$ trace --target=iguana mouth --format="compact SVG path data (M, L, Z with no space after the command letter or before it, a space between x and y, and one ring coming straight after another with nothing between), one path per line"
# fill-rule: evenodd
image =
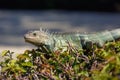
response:
M28 38L24 37L25 42L33 43L31 39L32 38Z
M27 42L35 45L36 46L43 46L44 44L34 41L32 38L28 38L24 36L25 42Z
M35 44L33 40L30 38L28 38L24 36L24 38L25 42L29 42L30 43Z

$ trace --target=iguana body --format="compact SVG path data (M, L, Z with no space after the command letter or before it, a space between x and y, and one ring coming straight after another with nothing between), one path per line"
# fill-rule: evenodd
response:
M84 33L82 34L78 32L74 33L50 33L47 31L41 29L37 31L32 31L27 33L26 35L25 33L24 39L25 37L25 41L33 44L39 47L43 47L44 46L51 50L56 50L60 48L65 49L69 46L73 46L74 48L81 49L84 47L88 47L89 45L89 48L91 44L96 44L98 46L102 47L106 41L112 41L116 40L120 38L120 29L110 30L112 31L106 31L95 33L88 34Z

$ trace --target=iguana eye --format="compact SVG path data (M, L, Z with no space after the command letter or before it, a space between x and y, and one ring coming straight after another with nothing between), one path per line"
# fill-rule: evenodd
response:
M33 33L33 36L36 36L36 33Z

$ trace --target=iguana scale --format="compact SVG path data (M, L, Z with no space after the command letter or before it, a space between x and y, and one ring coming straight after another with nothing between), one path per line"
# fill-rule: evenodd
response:
M60 48L64 49L68 49L66 48L70 45L77 49L83 49L83 47L89 47L87 46L91 47L92 44L96 44L97 46L101 47L103 46L105 42L109 41L113 41L119 39L120 37L120 29L117 29L109 31L105 31L94 33L86 34L88 33L82 33L82 34L78 32L72 33L51 33L42 29L34 31L31 31L24 35L24 38L26 42L31 43L36 46L41 47L45 46L48 49L52 50L56 50Z

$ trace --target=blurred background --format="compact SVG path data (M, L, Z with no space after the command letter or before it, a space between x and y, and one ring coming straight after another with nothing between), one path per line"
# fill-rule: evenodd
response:
M11 50L11 51L20 53L25 50L28 49L37 48L27 43L25 43L24 38L23 39L24 34L31 30L39 30L40 27L48 29L51 31L62 32L60 31L65 31L69 32L71 31L90 32L96 32L106 30L110 30L118 28L120 28L120 0L1 0L0 3L0 51L7 50L5 49Z

